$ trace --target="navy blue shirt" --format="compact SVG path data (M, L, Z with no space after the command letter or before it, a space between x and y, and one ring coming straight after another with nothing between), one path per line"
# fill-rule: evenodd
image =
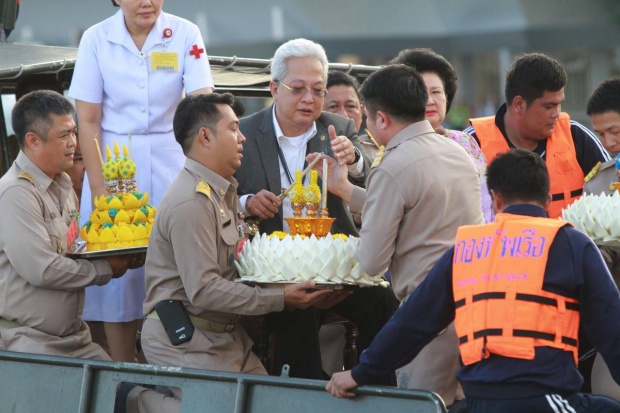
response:
M620 382L620 295L597 247L586 235L570 226L565 226L558 231L549 251L543 286L543 290L579 300L581 322L590 341L604 357L615 380ZM375 338L371 346L360 356L360 362L352 371L353 377L358 384L362 385L408 363L440 332L454 320L455 312L452 284L452 267L454 247L448 250ZM528 397L551 393L568 394L580 391L583 379L574 363L572 353L549 347L537 347L534 361L492 355L487 359L460 369L457 376L462 382L466 396L483 398ZM507 207L505 213L547 218L545 209L529 204L520 204Z

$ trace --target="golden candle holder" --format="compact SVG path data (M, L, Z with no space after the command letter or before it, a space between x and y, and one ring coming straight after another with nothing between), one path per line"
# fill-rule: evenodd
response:
M306 202L305 206L306 208L306 216L310 218L317 218L318 216L319 203L310 202Z
M307 217L303 218L285 218L289 226L289 232L291 236L300 235L310 236L313 234L318 238L326 236L330 231L333 222L336 218L310 218Z
M302 217L302 213L305 206L306 205L302 202L292 202L291 204L293 211L293 215L295 218L299 218Z
M329 217L329 213L327 208L326 207L322 207L321 209L320 207L320 212L319 214L320 218L327 218Z

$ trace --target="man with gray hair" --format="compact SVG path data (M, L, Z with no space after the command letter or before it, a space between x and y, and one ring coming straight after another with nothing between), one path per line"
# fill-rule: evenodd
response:
M259 231L269 234L274 231L289 231L284 219L293 216L290 200L279 201L278 194L293 183L296 170L304 170L306 154L322 152L334 157L343 165L347 165L349 180L358 185L363 185L370 166L370 161L359 144L354 121L322 110L326 91L328 63L325 51L321 45L306 39L294 39L283 44L276 51L272 60L270 90L274 101L273 105L241 120L240 129L246 137L243 163L234 175L239 182L238 193L245 214L259 219ZM277 335L277 359L290 365L292 376L317 379L323 378L318 337L320 314L314 309L273 314L269 320ZM397 306L392 290L375 287L361 289L349 296L335 294L322 306L326 308L337 303L335 310L356 324L360 332L358 347L361 351L369 345L373 336L389 318ZM358 236L346 203L338 197L329 193L327 201L330 216L336 218L331 232Z

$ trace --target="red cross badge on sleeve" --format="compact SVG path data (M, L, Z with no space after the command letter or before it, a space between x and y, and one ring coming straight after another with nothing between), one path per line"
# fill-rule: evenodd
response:
M197 44L195 44L192 46L192 50L188 53L193 56L197 59L199 59L202 53L204 53L204 49L202 48L198 48Z

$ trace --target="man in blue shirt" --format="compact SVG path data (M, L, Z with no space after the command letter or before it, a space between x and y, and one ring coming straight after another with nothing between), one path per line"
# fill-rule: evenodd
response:
M549 340L534 339L530 356L514 353L501 346L493 347L494 338L491 329L475 331L473 338L485 338L479 357L472 363L472 353L465 350L468 337L462 327L471 324L493 327L493 315L484 310L468 320L460 319L462 304L455 299L461 288L461 284L453 284L460 262L453 246L447 251L425 279L376 337L372 344L362 355L359 363L353 370L334 374L326 389L335 397L352 397L354 387L368 383L373 378L407 363L417 355L421 349L455 319L462 360L467 360L457 375L463 386L469 413L494 412L620 412L620 403L605 397L579 393L583 380L576 366L574 352L564 342L577 346L575 340ZM579 312L581 323L592 343L603 356L616 382L620 382L620 329L614 328L620 316L620 300L618 290L595 244L586 235L568 225L558 228L547 252L540 295L556 297L555 308L539 298L540 308L546 312L549 306L557 314L573 309ZM514 149L495 158L487 171L488 185L498 217L513 221L518 218L544 225L557 225L549 220L545 209L550 202L548 172L543 159L529 151ZM517 330L509 331L503 325L499 335L516 341ZM473 271L469 278L484 285L485 275ZM529 266L522 249L517 252L523 265L516 273ZM491 254L502 262L501 248L491 249ZM518 313L510 323L523 323L523 314ZM541 325L535 316L530 331ZM500 242L501 232L491 242ZM558 301L567 302L565 308L558 305ZM492 307L494 299L484 298ZM502 267L493 263L491 269ZM517 296L522 287L516 286Z

